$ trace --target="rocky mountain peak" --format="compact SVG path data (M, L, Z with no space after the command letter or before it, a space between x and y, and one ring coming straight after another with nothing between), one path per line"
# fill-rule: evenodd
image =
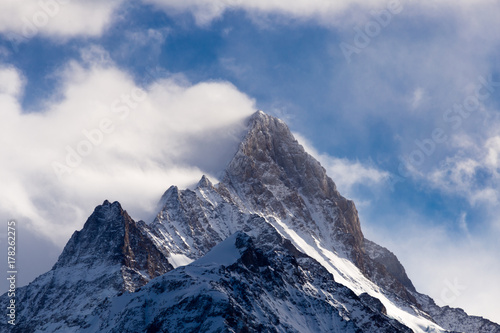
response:
M318 161L308 154L295 138L286 124L279 119L258 111L249 118L247 134L240 145L238 150L227 168L222 182L229 188L234 188L236 193L256 211L276 216L282 219L287 219L298 228L303 229L317 239L325 238L339 240L348 251L348 255L359 267L363 268L363 237L356 208L353 202L342 197L337 190L335 184Z
M198 183L196 187L199 188L212 188L213 186L212 182L204 175L203 175L201 179Z
M120 260L120 255L119 245L120 241L125 235L125 224L132 220L126 211L124 211L118 202L110 203L107 199L102 204L96 207L81 231L75 231L70 240L65 247L54 268L71 265L77 263L85 263L91 265L95 262L95 255L98 254L100 258L106 258L113 262Z
M145 284L150 279L165 273L173 268L165 257L153 243L147 235L147 227L145 223L136 223L122 207L118 202L111 203L107 200L101 205L97 206L92 214L88 219L81 231L76 231L68 242L53 269L76 266L88 269L104 265L109 266L119 266L124 279L124 289L132 290Z
M259 111L250 117L248 125L249 129L239 148L238 152L230 163L227 171L230 176L236 176L240 182L259 176L268 176L263 180L273 183L273 173L279 173L281 180L288 179L294 187L299 188L307 194L315 195L319 194L330 197L336 197L340 196L333 181L327 176L324 168L311 156L307 153L294 137L287 125L282 120ZM266 167L268 172L260 175L258 171L265 171ZM262 166L265 170L257 170Z

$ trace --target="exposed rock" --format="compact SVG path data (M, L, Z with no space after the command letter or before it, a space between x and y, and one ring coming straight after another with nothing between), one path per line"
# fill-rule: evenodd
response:
M65 247L57 262L50 271L40 276L27 286L17 289L17 326L9 328L9 332L20 332L25 333L38 331L55 332L68 332L81 329L89 325L89 319L100 304L110 297L114 297L125 292L132 292L144 285L152 279L165 273L173 268L165 257L147 235L145 223L136 224L118 202L110 203L106 201L100 206L96 207L93 214L89 217L82 230L75 232ZM3 333L7 327L2 322L0 329ZM6 299L5 294L1 299L2 307Z

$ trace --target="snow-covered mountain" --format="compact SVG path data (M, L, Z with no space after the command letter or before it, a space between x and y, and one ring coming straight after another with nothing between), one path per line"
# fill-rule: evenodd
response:
M355 204L341 196L321 165L302 148L282 121L258 111L249 119L248 131L218 184L214 185L204 175L194 190L180 190L172 185L160 199L161 210L150 224L133 221L117 202L112 204L106 201L93 212L81 232L75 232L52 270L35 279L31 284L18 290L18 324L14 328L0 322L0 329L16 332L341 332L454 332L486 333L500 332L500 326L480 317L468 316L463 310L437 306L430 297L418 293L395 255L388 250L366 239L363 235ZM7 297L2 295L0 302L4 307Z
M154 278L165 273L173 268L163 254L148 237L146 224L134 222L117 202L111 204L107 201L96 208L85 224L83 229L74 233L66 245L57 262L50 271L38 277L26 287L18 288L16 292L17 315L18 319L15 328L2 321L0 325L0 332L67 332L76 331L88 325L88 320L97 309L96 304L125 292L133 292ZM5 293L0 300L4 306L6 297Z

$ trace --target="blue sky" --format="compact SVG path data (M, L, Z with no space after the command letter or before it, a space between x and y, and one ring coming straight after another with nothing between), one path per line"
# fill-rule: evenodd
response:
M396 252L419 290L430 294L441 304L464 307L469 312L500 321L499 309L493 307L500 294L496 281L500 278L497 240L500 235L499 207L500 163L500 67L499 4L494 1L418 1L346 0L333 3L324 0L264 1L147 0L141 1L45 1L5 2L0 3L0 105L2 133L0 215L3 220L16 219L21 227L19 250L24 272L19 278L24 284L50 268L73 231L81 228L94 206L106 199L120 201L135 218L148 220L161 193L173 184L188 188L205 173L215 179L230 157L241 134L243 119L258 109L284 119L311 154L320 160L344 195L356 201L366 236ZM68 150L89 152L68 167ZM448 298L450 281L463 287L458 294ZM96 142L89 146L80 144L90 136Z

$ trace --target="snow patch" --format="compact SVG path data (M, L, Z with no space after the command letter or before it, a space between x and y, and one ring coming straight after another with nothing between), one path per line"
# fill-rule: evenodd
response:
M185 266L193 262L193 260L186 256L182 254L178 254L172 253L171 252L170 257L167 258L170 264L175 268L182 267L180 266Z
M197 266L202 266L215 264L216 265L221 265L228 266L236 262L241 256L241 252L245 250L245 248L240 249L236 247L235 243L238 236L243 234L239 232L230 236L225 240L217 245L204 256L201 258L193 262L192 265Z

